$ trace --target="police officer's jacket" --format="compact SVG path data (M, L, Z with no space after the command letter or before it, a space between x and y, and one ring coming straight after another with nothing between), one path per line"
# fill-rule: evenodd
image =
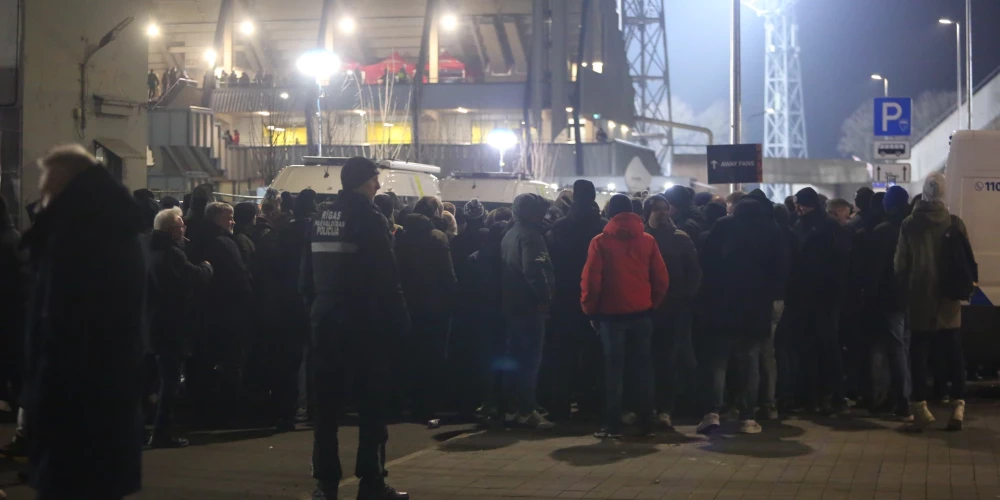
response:
M376 328L375 334L392 336L408 334L409 320L392 246L392 237L386 219L365 196L351 191L340 191L336 202L322 205L313 222L303 266L302 293L311 302L314 298L317 307L329 307L329 313L343 315L345 322L353 327Z

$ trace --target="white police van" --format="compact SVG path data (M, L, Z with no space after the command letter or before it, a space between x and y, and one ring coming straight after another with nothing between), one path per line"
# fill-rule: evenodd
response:
M973 131L958 131L952 138L950 151L945 170L947 185L947 202L951 213L960 217L966 225L970 242L978 265L979 279L977 290L969 305L963 308L963 336L966 346L966 355L971 361L990 362L1000 361L1000 310L995 306L1000 305L1000 233L995 229L1000 213L1000 131L977 130Z
M307 157L303 158L304 165L290 165L283 168L275 178L270 187L282 192L286 191L297 193L305 189L313 189L317 194L317 202L332 201L341 189L340 172L348 158L326 157ZM436 166L389 160L377 160L380 171L381 192L394 192L403 204L412 206L421 196L441 196L439 181L440 168Z
M448 177L441 180L441 197L443 201L452 202L458 207L462 206L473 198L477 199L483 204L487 211L502 207L511 207L515 196L526 193L534 193L550 201L554 201L558 193L557 186L534 180L530 177L522 174L506 173L454 172Z

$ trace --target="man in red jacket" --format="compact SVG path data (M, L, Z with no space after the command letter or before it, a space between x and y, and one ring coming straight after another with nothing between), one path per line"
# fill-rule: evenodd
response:
M652 428L651 422L653 394L652 390L651 339L653 328L650 314L665 298L669 285L668 273L655 239L645 232L641 217L632 212L632 202L627 196L619 194L611 198L608 209L609 222L603 232L591 241L586 264L583 271L581 302L584 313L591 318L601 337L605 355L606 397L605 425L595 436L601 438L619 438L622 410L623 377L627 344L636 380L640 419L639 424L643 435L650 435Z

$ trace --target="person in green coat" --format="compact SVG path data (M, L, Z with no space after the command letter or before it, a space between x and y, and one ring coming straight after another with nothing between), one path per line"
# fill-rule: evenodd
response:
M944 233L955 223L962 234L967 234L965 226L961 219L950 214L945 204L946 181L942 174L935 172L928 176L923 187L921 200L916 202L912 214L903 221L894 261L895 275L906 292L912 334L910 357L913 387L911 408L916 420L907 429L918 431L930 425L935 420L927 407L927 370L929 358L932 352L947 364L951 384L950 393L954 411L947 427L951 430L961 430L964 421L965 363L959 330L961 326L961 305L959 301L943 297L939 290L939 273Z

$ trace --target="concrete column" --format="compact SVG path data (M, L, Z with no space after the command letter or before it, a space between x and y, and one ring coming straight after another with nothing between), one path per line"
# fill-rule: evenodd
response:
M429 69L428 82L433 84L439 82L439 58L440 54L439 25L438 19L432 19L430 28L428 44Z
M546 0L534 0L532 12L532 37L531 41L529 71L530 78L531 120L530 125L537 129L537 137L540 141L544 136L542 132L542 104L544 100L544 74L546 66L544 59L545 55L545 46L548 35L546 31L545 12Z
M323 11L326 17L326 21L324 25L324 31L322 34L324 42L323 45L324 49L334 52L335 41L334 39L336 23L335 16L335 8L330 8Z
M234 16L231 15L232 9L225 13L228 17L224 20L222 42L222 68L228 73L232 73L234 61Z
M569 60L567 48L568 31L567 26L568 11L567 0L550 0L552 19L551 43L549 49L549 66L551 77L551 140L555 140L567 127L568 123L566 107L570 105L569 93L570 87L569 83L570 75L568 68Z

